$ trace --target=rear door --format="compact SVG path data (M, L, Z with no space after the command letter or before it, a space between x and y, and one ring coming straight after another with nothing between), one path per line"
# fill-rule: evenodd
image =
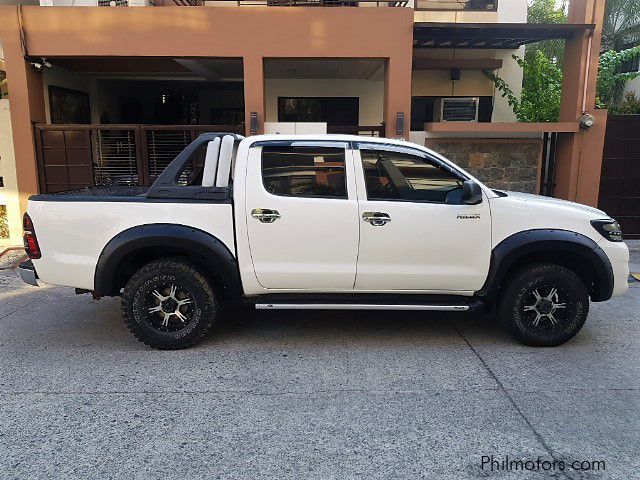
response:
M491 251L491 222L489 206L486 198L478 205L461 204L462 182L466 179L442 162L423 151L406 147L372 144L361 144L354 154L356 168L359 173L357 183L359 198L360 242L355 290L376 291L425 291L454 292L478 290L484 282L488 271Z
M254 269L259 284L266 289L351 291L354 287L359 234L358 207L353 171L353 155L346 142L296 142L266 142L250 148L246 179L246 217L250 251Z

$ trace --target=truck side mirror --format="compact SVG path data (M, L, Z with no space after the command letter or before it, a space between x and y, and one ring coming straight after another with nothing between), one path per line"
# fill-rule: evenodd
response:
M482 190L479 184L471 180L465 180L462 186L462 196L461 200L463 204L472 205L478 204L482 202Z

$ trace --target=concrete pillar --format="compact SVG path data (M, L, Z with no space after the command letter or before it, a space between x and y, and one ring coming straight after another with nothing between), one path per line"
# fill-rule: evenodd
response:
M20 9L17 7L11 10L4 9L2 22L0 22L0 39L4 51L10 106L16 164L16 178L20 207L22 211L26 210L28 196L38 193L38 173L32 123L45 121L44 97L41 73L36 71L25 58L28 45L25 37L25 43L21 43L20 18Z
M411 115L411 90L412 68L412 51L410 47L405 51L401 51L387 60L385 71L384 119L386 131L385 136L391 138L398 137L409 138ZM398 113L404 114L404 126L401 134L397 131L398 127L397 123Z
M606 123L606 115L595 111L596 87L599 55L605 4L605 0L571 0L568 22L573 23L595 23L595 29L592 34L587 33L566 40L560 118L560 122L577 122L583 114L588 113L596 117L596 121ZM556 169L556 183L555 196L562 198L587 203L595 206L597 204L600 170L604 145L604 124L596 127L576 133L559 133Z
M264 80L264 73L263 58L260 56L245 56L243 60L244 76L244 87L245 115L246 135L257 134L264 133L265 109ZM257 132L251 132L252 113L257 113Z

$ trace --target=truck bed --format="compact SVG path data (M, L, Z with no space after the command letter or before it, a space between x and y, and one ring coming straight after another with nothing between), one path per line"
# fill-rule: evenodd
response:
M130 229L146 225L161 224L179 225L193 228L209 234L223 242L230 252L235 252L233 209L229 189L220 189L212 195L217 198L197 198L180 196L180 189L190 191L189 187L170 188L163 197L147 196L148 188L143 186L104 186L65 192L37 195L30 198L29 211L38 240L42 246L42 258L33 260L33 264L40 279L46 283L83 288L90 290L94 289L94 276L97 262L106 245L117 236Z

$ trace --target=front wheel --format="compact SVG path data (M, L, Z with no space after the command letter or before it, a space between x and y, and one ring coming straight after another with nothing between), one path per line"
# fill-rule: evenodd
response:
M561 345L575 336L585 323L589 308L589 299L587 290L581 278L569 269L555 264L535 264L521 269L507 279L505 287L500 295L498 306L498 311L502 324L513 337L529 346L547 347Z
M153 261L139 269L126 284L122 298L122 310L126 325L141 342L158 349L182 349L192 346L201 341L213 324L218 310L217 296L209 282L194 265L181 259L170 259Z

